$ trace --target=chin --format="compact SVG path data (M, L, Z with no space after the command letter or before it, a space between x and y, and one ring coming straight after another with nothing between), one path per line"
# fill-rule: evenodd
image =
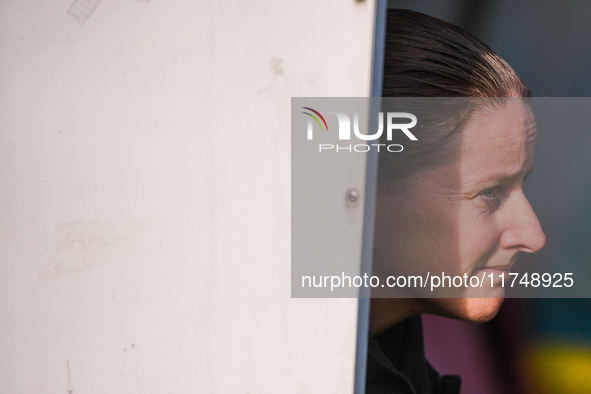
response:
M448 317L478 323L483 323L488 321L495 317L499 310L503 302L504 298L448 298L444 299L434 299L433 305L435 308L429 312Z
M465 306L463 320L480 323L487 322L496 316L503 302L504 298L469 298L467 299L463 299Z

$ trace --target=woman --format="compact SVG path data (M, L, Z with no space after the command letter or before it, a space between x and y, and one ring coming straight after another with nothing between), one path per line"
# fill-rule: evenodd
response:
M434 101L415 99L406 102L415 105L419 123L413 131L420 142L415 145L406 143L402 153L380 152L374 252L374 274L381 276L441 273L452 276L490 278L491 284L485 287L449 286L448 298L428 298L428 289L407 289L406 298L373 298L371 304L367 383L367 393L459 393L460 382L458 377L440 377L424 359L420 313L430 313L475 322L484 322L495 316L503 300L504 290L499 283L507 275L519 252L536 252L545 245L545 237L536 216L522 191L522 183L531 171L536 133L535 120L524 98L532 95L510 66L484 44L459 28L437 19L411 11L388 10L383 97L441 98Z

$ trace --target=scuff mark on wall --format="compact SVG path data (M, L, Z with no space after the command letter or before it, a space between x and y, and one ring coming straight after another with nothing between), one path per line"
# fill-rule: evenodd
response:
M274 56L270 59L269 64L271 68L271 72L273 76L273 79L268 87L265 88L258 91L259 94L267 91L271 89L274 85L278 76L280 76L284 75L284 70L283 66L284 62L280 57Z
M94 11L99 4L100 4L101 0L75 0L73 4L68 9L67 13L82 26Z
M69 394L73 393L74 389L73 389L71 373L70 369L69 360L67 359L66 358L67 374L68 388L68 392Z
M273 56L269 62L271 67L274 74L275 75L283 75L284 73L283 66L284 60L276 56Z
M162 235L159 231L158 222L152 219L142 220L119 220L93 221L89 220L63 223L57 223L56 228L57 237L55 245L48 262L42 269L38 276L40 280L48 280L63 275L93 268L109 262L120 261L131 258L144 258L157 253L160 248Z

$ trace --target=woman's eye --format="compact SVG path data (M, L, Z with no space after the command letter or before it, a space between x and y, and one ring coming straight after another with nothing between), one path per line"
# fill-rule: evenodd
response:
M495 208L499 206L501 202L500 193L501 192L500 187L493 187L495 188L488 189L484 191L480 194L480 199L487 205Z
M487 198L492 198L496 196L498 189L496 188L492 188L494 189L490 189L483 192L482 195Z

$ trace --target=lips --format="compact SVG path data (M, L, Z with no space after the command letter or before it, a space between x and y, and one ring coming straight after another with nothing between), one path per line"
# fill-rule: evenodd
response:
M487 266L481 268L484 270L497 270L510 271L510 270L512 267L512 265L508 265L510 266L491 267L487 267Z
M482 271L486 271L505 275L509 275L511 267L509 266L505 267L484 267L483 266Z
M517 258L518 254L515 254L511 259L509 263L509 264L501 266L485 266L481 268L481 270L500 271L507 272L507 274L509 273Z

